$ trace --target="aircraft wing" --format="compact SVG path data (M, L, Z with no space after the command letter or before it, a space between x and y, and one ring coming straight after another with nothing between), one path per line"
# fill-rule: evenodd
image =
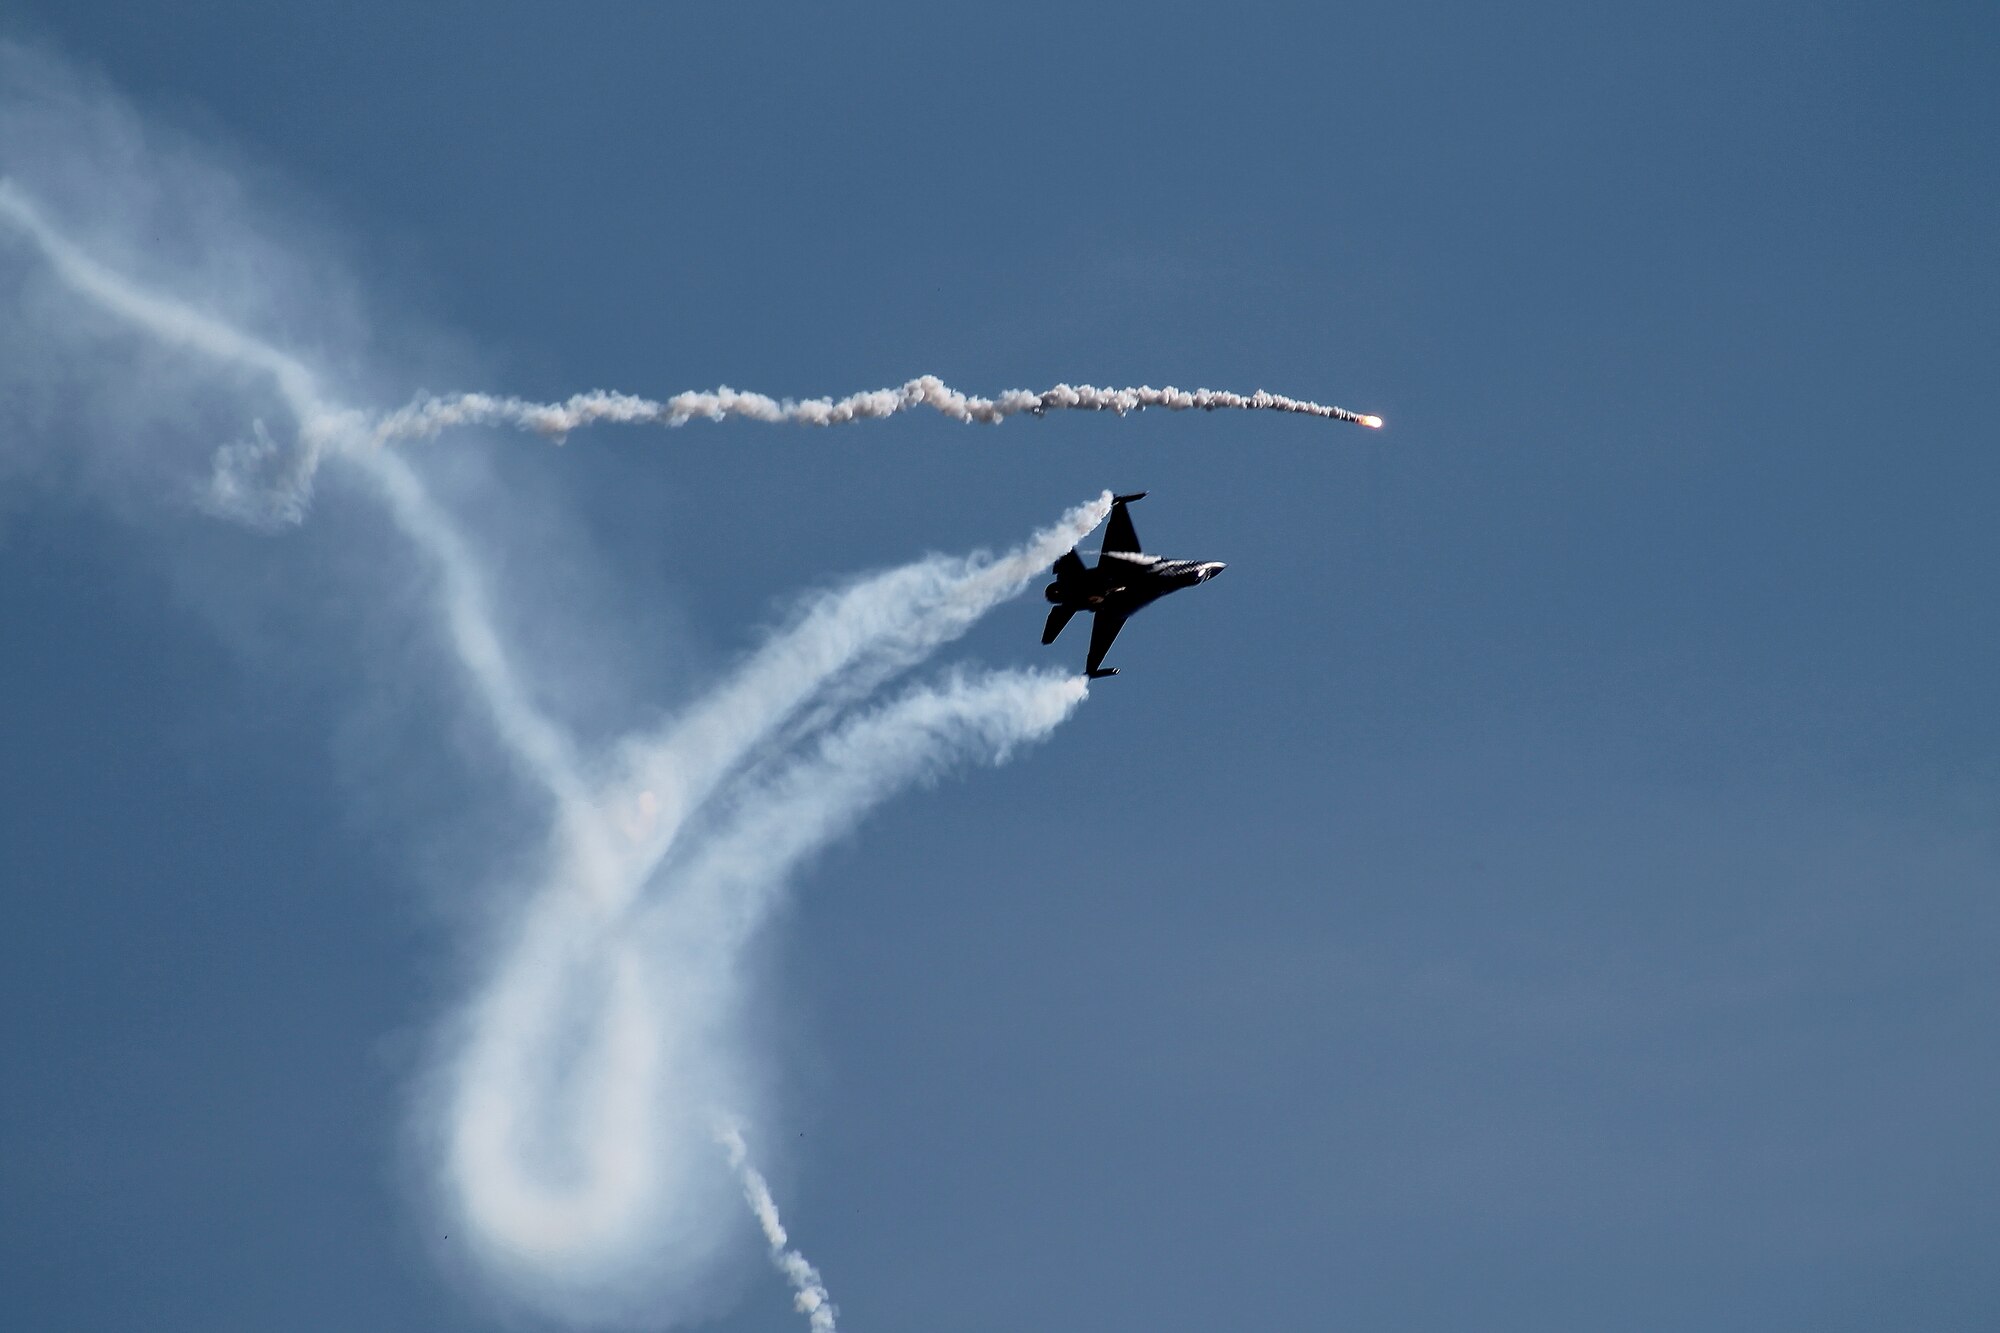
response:
M1114 554L1138 554L1141 548L1125 499L1121 497L1112 507L1102 546L1102 552Z
M1079 608L1067 605L1059 605L1051 609L1045 622L1042 643L1046 645L1053 643Z
M1087 658L1086 673L1094 678L1100 673L1102 661L1126 620L1126 615L1099 608L1094 614L1091 639Z

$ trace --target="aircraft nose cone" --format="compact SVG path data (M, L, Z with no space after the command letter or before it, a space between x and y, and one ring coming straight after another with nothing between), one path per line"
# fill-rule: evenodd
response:
M1210 562L1203 567L1203 581L1211 579L1222 572L1226 567L1225 562Z

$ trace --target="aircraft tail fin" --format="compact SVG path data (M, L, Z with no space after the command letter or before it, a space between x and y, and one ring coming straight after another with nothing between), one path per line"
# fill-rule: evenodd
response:
M1042 638L1042 644L1047 645L1055 641L1078 608L1070 606L1056 606L1049 612Z

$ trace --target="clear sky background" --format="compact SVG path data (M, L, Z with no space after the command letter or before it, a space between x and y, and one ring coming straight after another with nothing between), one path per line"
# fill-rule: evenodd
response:
M849 1330L1989 1329L2000 1323L2000 970L2000 601L1993 379L2000 334L2000 18L1989 4L1001 6L15 3L0 34L73 62L242 184L214 206L278 238L316 298L263 310L267 335L332 355L394 407L419 390L843 393L931 373L975 393L1069 381L1272 389L1385 415L1383 433L1272 415L1062 416L973 428L927 414L822 433L738 423L531 438L466 434L423 447L506 587L512 641L564 687L554 706L581 736L606 735L694 696L810 588L929 552L1008 544L1104 488L1153 492L1134 514L1149 549L1230 563L1224 577L1133 622L1107 681L1046 744L896 799L809 867L757 953L759 1044L778 1080L763 1154L795 1240L824 1273ZM364 496L330 478L303 527L261 533L189 506L211 448L248 430L217 402L107 417L84 366L0 397L0 1317L16 1329L472 1330L518 1322L450 1268L398 1144L424 1033L462 984L463 918L515 810L429 642L419 577ZM744 1216L713 1329L803 1328ZM1078 665L1082 635L1044 651L1033 594L990 615L945 661ZM42 339L25 249L0 245L6 346ZM14 139L0 172L59 172L60 145Z

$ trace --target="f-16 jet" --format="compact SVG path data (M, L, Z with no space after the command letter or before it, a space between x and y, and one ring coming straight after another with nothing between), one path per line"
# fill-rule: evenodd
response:
M1170 592L1205 582L1226 568L1222 562L1174 560L1143 554L1127 506L1146 495L1141 492L1115 496L1097 566L1088 568L1074 548L1054 563L1055 580L1046 587L1044 596L1053 605L1043 630L1043 645L1053 643L1076 612L1089 610L1094 617L1085 670L1093 680L1118 674L1115 668L1102 668L1103 659L1128 617Z

